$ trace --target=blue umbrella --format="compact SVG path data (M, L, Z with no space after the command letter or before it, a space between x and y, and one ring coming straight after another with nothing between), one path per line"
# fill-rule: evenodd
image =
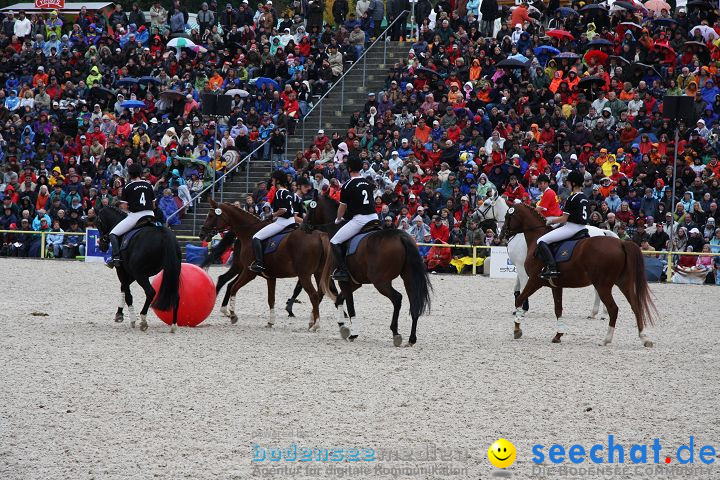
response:
M121 78L116 81L116 85L126 85L126 86L139 84L138 83L138 79L137 79L133 77L125 77Z
M137 82L140 84L153 84L157 85L161 83L158 79L152 76L144 76L139 78L138 77Z
M556 48L551 46L544 45L539 47L538 47L533 50L536 55L545 55L547 56L560 54L560 50Z
M255 84L258 89L259 89L265 84L273 85L277 91L278 90L280 89L279 85L275 80L265 77L260 77L255 80Z
M126 100L121 103L120 106L124 108L143 108L146 106L144 102L137 100Z
M579 13L575 10L571 8L567 7L561 7L556 10L556 14L557 12L562 13L560 14L564 16L575 15L579 15Z

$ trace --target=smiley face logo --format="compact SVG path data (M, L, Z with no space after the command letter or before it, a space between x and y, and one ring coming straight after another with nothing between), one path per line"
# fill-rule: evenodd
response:
M488 457L490 461L495 467L504 469L513 464L516 458L516 450L513 444L504 438L501 438L493 443L488 450Z

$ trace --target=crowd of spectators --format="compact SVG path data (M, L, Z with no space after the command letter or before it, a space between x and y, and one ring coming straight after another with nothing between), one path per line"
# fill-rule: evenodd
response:
M337 0L332 9L335 25L323 24L324 3L318 0L292 2L288 9L278 12L271 1L203 4L190 24L190 14L179 0L168 3L156 1L147 13L134 3L126 12L121 1L108 16L82 8L79 15L65 16L54 11L48 13L2 12L0 31L0 230L48 231L49 255L72 257L83 254L83 246L75 235L57 235L64 231L82 231L93 224L99 210L114 203L121 194L128 165L137 161L144 167L144 177L155 185L158 206L172 227L181 221L174 211L191 209L193 196L216 177L229 170L265 141L257 156L280 161L284 156L285 137L308 108L361 52L385 14L381 0L360 1L352 12L346 0ZM40 235L0 233L0 255L40 256ZM230 115L209 122L201 113L201 96L205 93L227 93L233 97Z
M322 131L283 168L292 176L308 176L319 193L334 196L347 176L343 163L348 156L359 156L364 162L364 175L377 183L375 204L380 218L388 227L405 229L420 242L478 245L498 244L498 231L479 214L485 196L498 192L508 200L533 204L539 197L538 174L547 173L561 200L569 193L563 181L570 170L578 170L586 176L584 192L591 202L589 224L608 229L648 250L709 251L719 254L711 261L709 257L690 257L697 267L715 271L720 265L720 212L717 205L720 194L720 90L717 86L720 57L720 24L717 6L695 0L687 9L655 4L648 11L640 2L611 8L579 2L561 8L557 3L521 5L511 11L499 11L495 0L437 4L425 17L418 17L420 35L412 44L407 60L393 67L382 92L370 92L363 108L352 115L346 130L328 137ZM692 97L695 123L663 116L664 95L686 95ZM447 268L453 257L465 255L460 249L435 249L428 255ZM673 187L674 128L679 129L677 176ZM502 27L493 29L494 18L499 17ZM247 203L262 202L262 192Z

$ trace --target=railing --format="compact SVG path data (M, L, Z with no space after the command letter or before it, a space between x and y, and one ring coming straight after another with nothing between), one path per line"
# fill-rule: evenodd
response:
M191 197L190 203L178 209L166 218L165 223L169 220L177 215L189 205L189 206L193 207L193 214L192 231L194 236L196 232L196 224L197 218L196 214L197 210L195 205L202 196L210 190L214 196L215 191L215 187L219 182L220 202L224 202L224 180L228 175L232 173L242 165L246 164L246 185L249 184L250 161L252 156L259 150L265 147L266 144L270 141L271 137L269 137L260 144L245 157L230 169L225 171L223 175L213 180L211 184L205 187L193 197Z
M672 258L673 255L689 256L698 256L719 257L720 253L706 252L655 251L654 250L643 250L642 254L648 256L667 256L668 261L667 280L669 282L672 276L672 268L673 263ZM0 230L0 234L6 233L15 234L29 234L41 236L41 259L46 258L46 235L72 235L85 237L85 243L87 243L87 232L46 232L30 231L8 230ZM482 258L477 255L477 249L491 250L494 246L476 245L422 243L417 243L418 246L423 246L447 248L457 248L472 249L472 274L476 276L477 259ZM198 236L176 235L177 240L194 241L199 241Z
M305 128L306 120L313 111L319 107L318 129L322 129L322 124L323 102L328 95L340 85L341 95L341 104L344 104L344 95L345 77L362 61L363 73L362 86L365 87L366 73L367 53L383 38L383 63L386 63L387 57L387 39L389 34L395 23L405 18L409 11L404 9L386 28L369 46L365 48L361 56L344 71L340 78L333 82L331 86L307 112L302 119L302 143L305 144Z

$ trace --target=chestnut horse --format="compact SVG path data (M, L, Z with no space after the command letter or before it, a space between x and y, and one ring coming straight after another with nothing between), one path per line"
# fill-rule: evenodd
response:
M611 344L619 311L612 295L612 286L617 285L630 304L635 315L640 339L645 347L652 347L653 343L645 332L645 327L653 324L656 310L651 297L644 271L644 263L641 250L635 243L605 236L587 238L579 241L570 260L558 264L559 277L545 280L540 278L539 273L544 265L535 255L537 239L550 230L544 218L532 208L523 204L516 204L507 211L502 236L524 233L528 250L524 265L529 279L523 290L515 300L515 319L514 338L520 338L522 334L519 321L524 317L525 312L521 307L524 301L540 288L546 286L552 288L557 326L557 333L551 342L559 343L567 328L562 318L562 288L580 288L593 285L607 309L610 318L608 331L601 345Z
M319 305L321 296L312 284L311 279L314 275L319 282L329 245L328 236L320 232L306 232L298 229L286 235L275 252L268 254L265 262L267 270L262 276L268 280L268 305L270 309L270 316L267 327L272 327L275 322L275 287L276 279L298 277L312 304L312 312L308 328L316 331L319 327ZM251 243L252 235L270 222L228 203L219 204L210 198L211 209L201 229L201 238L210 238L218 232L230 228L240 243L239 251L235 248L236 258L233 260L247 267L254 259ZM235 303L237 291L258 275L247 268L242 268L237 279L232 285L228 311L232 323L236 323L238 318L235 312Z
M430 309L432 287L423 260L413 239L401 229L375 231L362 239L355 254L347 257L347 265L351 280L346 282L339 282L340 294L336 295L331 288L331 273L334 269L335 262L328 243L326 252L327 260L323 271L321 283L324 293L333 300L337 309L337 319L342 339L356 340L360 331L360 323L356 316L353 294L362 284L373 284L380 293L389 298L393 305L393 314L390 328L392 332L394 346L399 347L402 343L402 337L398 332L398 319L403 295L392 287L392 280L401 276L409 299L412 322L408 346L414 345L417 340L416 330L418 318ZM314 207L311 203L305 222L311 227L324 227L316 220L320 218L327 219L327 211L337 212L339 203L326 196L321 196ZM347 302L347 310L350 326L346 325L345 313L342 307L343 302Z

